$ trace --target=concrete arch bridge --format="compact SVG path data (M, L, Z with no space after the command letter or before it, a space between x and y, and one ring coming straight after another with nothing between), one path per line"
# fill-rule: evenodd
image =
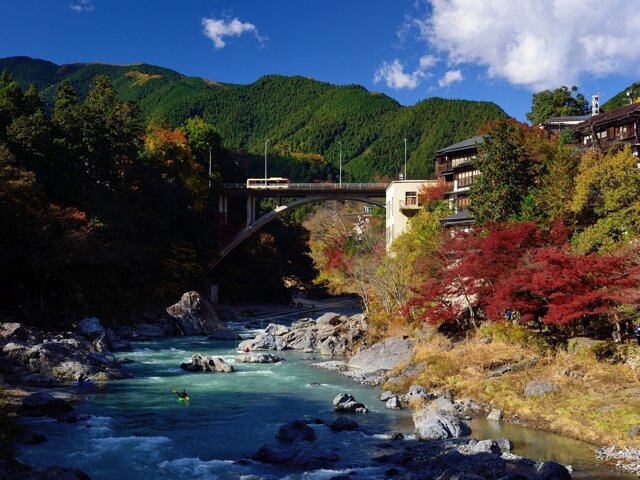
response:
M291 183L283 187L269 187L249 188L244 184L222 184L222 193L218 200L218 210L220 214L227 215L228 197L245 197L247 214L245 227L236 234L224 247L219 250L218 256L211 264L212 269L244 240L264 226L281 215L305 204L334 200L351 201L364 203L385 208L384 197L388 183ZM277 207L256 219L256 200L262 198L275 198ZM292 200L285 204L281 203L283 199Z

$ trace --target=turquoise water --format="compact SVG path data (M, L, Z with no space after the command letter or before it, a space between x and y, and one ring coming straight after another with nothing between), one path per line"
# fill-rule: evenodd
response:
M193 353L217 355L232 363L236 355L234 342L208 341L203 337L182 337L134 344L134 351L119 354L134 361L125 367L136 376L129 380L109 382L90 388L74 389L84 400L76 404L76 415L86 415L86 419L74 424L61 423L48 419L33 419L34 429L48 437L47 443L23 448L19 457L36 466L59 465L80 468L96 480L122 478L129 480L148 479L227 479L276 478L319 480L356 469L360 478L382 478L384 467L369 466L367 459L372 453L386 453L377 447L386 432L397 431L410 435L413 425L408 411L388 411L378 399L379 389L355 384L349 379L333 372L311 367L310 363L323 360L319 355L288 351L277 353L287 360L277 364L235 364L235 373L186 373L178 365L189 360ZM282 423L298 418L320 418L329 423L338 417L332 407L332 399L346 390L373 410L368 414L353 414L353 418L361 425L361 431L335 434L323 425L314 425L318 438L314 444L335 451L341 458L331 469L304 472L250 462L246 464L233 463L242 458L250 458L264 443L275 442L274 436ZM506 436L515 442L515 453L536 458L557 460L574 465L574 478L636 478L602 469L595 463L592 450L580 442L510 425L494 425L482 420L473 420L474 438L495 438ZM190 402L179 402L171 390L186 388L191 398Z

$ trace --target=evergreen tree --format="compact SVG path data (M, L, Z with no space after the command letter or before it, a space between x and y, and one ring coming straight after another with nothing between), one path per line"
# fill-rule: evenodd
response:
M520 215L523 201L528 195L534 179L534 168L532 154L527 148L525 138L527 126L511 119L496 122L489 129L488 136L480 147L478 156L474 163L481 174L471 188L470 197L470 208L476 219L481 224L490 221L504 221Z
M534 94L532 98L532 111L527 113L526 117L534 126L543 123L549 118L555 116L576 116L588 114L590 110L589 104L583 95L580 93L575 85L570 89L564 86L552 90L547 90L540 92Z

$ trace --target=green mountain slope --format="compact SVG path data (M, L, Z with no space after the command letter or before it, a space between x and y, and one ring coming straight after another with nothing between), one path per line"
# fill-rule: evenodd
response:
M637 100L640 96L640 82L637 82L624 89L620 92L612 97L605 103L600 106L603 111L610 111L620 107L628 105L630 97L634 100ZM629 96L627 96L627 92L631 92Z
M431 98L410 107L404 107L388 96L368 91L359 85L337 86L298 76L289 77L277 75L266 76L249 85L222 84L195 77L187 77L169 69L146 64L126 65L111 65L95 63L58 66L50 62L22 57L0 58L0 70L6 69L25 87L32 83L40 89L45 103L51 107L59 82L67 79L82 98L88 91L95 75L109 75L120 98L138 102L147 120L162 119L175 126L182 124L189 117L199 115L219 129L226 147L258 154L263 152L266 138L272 152L283 158L322 162L338 166L340 148L343 156L343 176L344 180L367 181L379 176L394 177L403 170L405 137L407 141L409 176L426 178L433 175L433 156L436 150L474 135L481 124L507 115L495 103Z

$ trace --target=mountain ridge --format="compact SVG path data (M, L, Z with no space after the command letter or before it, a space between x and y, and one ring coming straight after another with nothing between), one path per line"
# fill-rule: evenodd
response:
M371 91L358 84L336 85L301 76L266 75L249 84L230 84L200 77L189 77L169 68L143 63L116 65L97 62L58 65L50 61L21 56L0 59L0 70L7 69L24 88L33 83L39 90L47 108L51 109L58 86L64 80L68 81L82 99L87 94L95 75L108 75L120 99L137 102L147 121L162 121L174 126L182 125L187 118L198 115L214 125L220 131L226 147L258 154L263 152L266 138L273 153L286 158L309 157L337 166L342 151L343 174L348 180L367 181L379 176L394 177L402 170L404 160L404 139L407 138L408 170L410 177L427 178L433 176L433 156L438 149L473 136L481 125L493 119L507 117L506 113L495 103L430 97L410 106L402 106L394 99L382 93Z

